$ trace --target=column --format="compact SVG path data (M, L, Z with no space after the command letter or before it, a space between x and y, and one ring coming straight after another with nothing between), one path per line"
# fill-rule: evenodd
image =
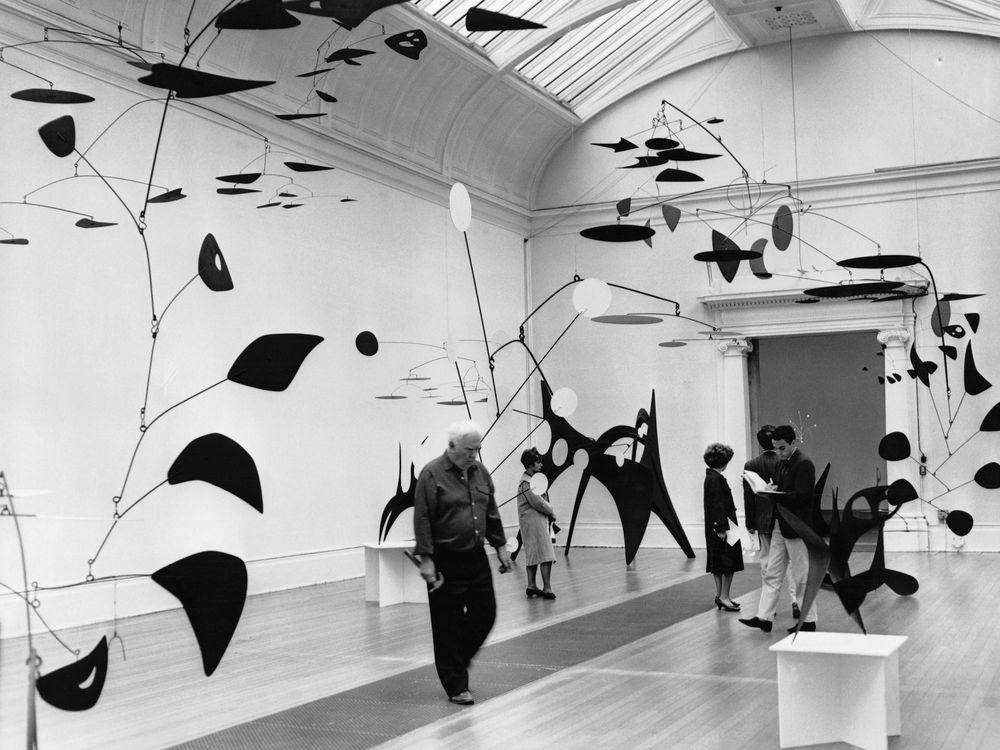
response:
M920 500L914 500L902 506L898 514L885 524L885 550L890 551L926 551L929 547L928 522L920 512ZM884 386L886 433L898 431L907 435L914 450L916 450L917 420L916 393L909 380L905 378L900 382ZM894 373L904 373L909 365L907 346L910 339L910 332L901 326L878 331L877 339L884 347L884 364L886 377ZM903 477L908 480L922 497L927 489L919 470L919 463L911 460L887 462L887 484Z
M731 446L735 452L731 467L742 467L748 457L749 387L746 357L754 348L746 338L734 338L721 341L717 344L717 349L723 354L721 376L718 380L718 402L720 410L720 434L719 441Z

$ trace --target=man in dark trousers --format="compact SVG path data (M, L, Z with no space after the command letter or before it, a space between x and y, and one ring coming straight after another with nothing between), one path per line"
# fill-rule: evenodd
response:
M790 565L797 592L805 592L808 571L808 554L804 542L775 508L776 522L773 530L767 568L756 617L740 620L744 625L771 632L782 581ZM772 432L772 445L779 459L774 498L784 509L793 513L808 526L812 524L813 501L815 482L815 468L812 460L795 446L796 434L791 425L780 425ZM805 615L801 631L815 631L817 615L815 600Z
M760 565L761 583L763 588L765 578L773 528L775 521L773 503L767 495L757 494L744 478L743 485L745 525L748 532L757 534L759 545L758 561ZM767 483L774 483L780 459L773 449L772 441L773 425L765 424L757 431L756 438L762 451L758 456L747 461L744 466L744 471L752 471ZM792 602L792 617L798 619L800 614L797 602L795 583L790 571L786 577Z
M448 429L448 446L444 454L424 466L416 483L414 508L415 554L420 558L420 574L429 584L429 600L435 661L439 678L450 701L460 705L471 705L475 701L468 689L468 666L494 625L496 606L491 572L484 546L487 542L495 548L502 573L512 566L503 527L495 500L493 482L486 468L477 458L483 435L482 429L471 420L454 424ZM439 575L444 581L437 585Z

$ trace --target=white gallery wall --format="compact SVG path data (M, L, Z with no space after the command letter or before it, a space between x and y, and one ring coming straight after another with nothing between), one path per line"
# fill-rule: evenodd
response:
M16 498L28 583L49 626L56 627L178 606L178 602L146 576L187 555L212 548L238 556L248 563L250 593L363 575L362 543L376 541L383 507L396 492L401 457L403 490L408 489L410 461L419 467L444 449L446 425L466 417L465 407L438 403L462 399L461 373L475 419L489 426L496 415L497 395L510 399L526 374L524 354L510 347L491 379L481 333L514 332L525 314L524 216L492 209L488 220L475 193L467 244L448 211L451 180L392 167L354 152L347 162L336 143L229 97L173 102L164 116L163 102L137 103L164 94L119 74L108 75L101 52L95 50L92 70L74 68L49 52L21 57L33 72L97 99L92 104L51 105L15 100L8 95L40 82L12 67L0 67L0 93L3 97L0 228L29 245L0 245L0 349L3 353L0 466L13 490L44 489L52 493ZM189 442L208 433L224 433L248 451L259 470L264 513L204 481L166 485L167 470ZM285 392L267 392L223 381L236 356L257 337L277 332L323 336ZM5 637L24 628L24 603L9 590L23 588L20 546L13 517L0 518L0 620ZM201 242L212 232L235 282L232 292L211 292L196 276ZM482 456L493 469L526 433L526 418L510 409L492 431ZM37 128L66 113L74 119L77 145L93 169L75 154L59 159L42 144ZM256 194L218 195L219 175L265 170ZM150 206L138 219L157 146L152 195L180 187L186 199ZM499 500L512 495L521 469L514 458L495 471ZM282 188L300 195L302 207L257 209ZM361 331L372 331L381 343L375 356L362 356L354 342ZM293 174L284 160L333 165L333 171ZM389 537L411 537L411 511L404 512ZM83 214L116 225L84 230L73 225ZM468 256L472 256L483 318L481 324ZM148 376L147 432L139 432ZM150 368L154 306L159 328ZM506 524L517 526L512 503L503 509ZM124 515L114 524L115 496ZM512 404L524 412L524 391Z
M996 206L1000 160L1000 100L993 76L1000 54L995 40L966 34L895 32L813 38L746 51L697 65L650 86L592 118L567 140L538 183L531 241L532 299L536 305L575 276L598 279L678 301L680 313L703 323L670 316L674 305L616 288L608 315L661 312L667 318L656 325L607 325L581 318L572 324L544 366L553 387L573 387L580 401L573 425L591 437L616 424L630 424L655 389L666 484L692 544L703 546L702 513L703 448L717 439L732 442L737 454L726 473L731 487L739 488L739 470L751 449L752 424L733 437L726 427L749 417L731 414L735 382L718 345L699 333L726 319L716 297L756 299L849 279L836 260L878 253L920 255L932 271L939 293L986 295L951 303L951 323L963 326L964 338L944 337L957 356L948 362L951 403L947 398L941 342L931 329L932 297L893 303L840 302L760 308L771 335L795 334L802 320L843 317L843 309L882 317L888 309L908 324L904 344L887 348L884 376L899 373L901 381L885 385L888 404L903 404L914 458L925 455L929 474L920 476L916 460L890 463L889 480L907 476L927 502L905 505L911 528L926 522L923 544L933 549L1000 549L1000 511L995 492L972 481L979 468L1000 459L997 433L978 432L983 418L998 401L997 387L964 397L964 360L971 341L976 367L987 380L1000 383L999 321L991 302L1000 288L991 248L1000 226ZM688 150L723 154L715 160L669 164L702 175L704 182L657 183L652 179L663 167L630 169L648 137L670 135L665 118ZM732 284L693 254L712 249L712 228L730 237L744 249L767 238L763 259L772 279L756 279L744 261ZM655 228L652 244L595 242L579 236L582 228L615 223L617 201L631 197L633 214L621 221ZM596 490L584 503L576 542L621 539L614 503ZM575 313L566 291L534 320L533 341L543 350L559 337ZM795 239L784 253L775 250L770 222L781 203L793 208ZM972 534L959 539L938 521L937 508L968 511L976 520ZM929 390L907 375L913 341L920 359L938 363ZM568 475L552 490L557 509L571 508L576 484ZM927 284L926 268L887 269L884 277ZM670 233L661 212L662 201L682 209L680 224ZM674 544L655 518L646 536L646 544ZM623 136L641 147L621 154L593 143L613 144ZM706 133L691 121L723 118ZM867 476L852 488L841 487L841 499L871 482ZM856 271L853 279L878 278L879 271ZM688 339L684 348L658 346L673 339ZM974 334L965 313L981 315ZM749 221L740 222L749 201L755 210ZM683 193L718 188L685 198ZM872 324L872 346L880 346Z

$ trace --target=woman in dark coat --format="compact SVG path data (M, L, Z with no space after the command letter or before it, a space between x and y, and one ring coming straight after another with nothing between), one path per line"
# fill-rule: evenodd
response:
M704 484L704 510L707 556L707 572L714 575L716 590L715 603L720 610L739 611L739 604L731 600L730 589L734 573L743 570L741 542L731 545L726 542L726 530L736 527L736 511L729 485L721 472L726 468L734 453L728 445L714 443L708 446L704 454L704 461L708 467Z

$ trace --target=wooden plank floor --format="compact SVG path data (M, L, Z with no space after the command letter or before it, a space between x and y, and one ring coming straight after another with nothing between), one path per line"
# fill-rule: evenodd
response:
M536 631L543 650L545 626L699 576L705 577L705 612L583 664L565 669L400 737L386 747L538 747L572 743L580 747L777 748L776 660L766 647L782 637L791 617L785 612L770 636L738 625L736 616L709 609L714 591L700 558L689 562L678 551L642 550L635 570L625 571L621 550L577 549L554 570L555 603L524 599L523 573L495 577L500 612L491 643ZM428 615L423 605L405 604L381 609L364 601L363 580L354 580L252 597L225 659L211 679L202 674L199 655L184 614L178 610L118 622L125 650L113 643L108 678L99 705L83 713L62 712L38 700L39 745L43 749L160 749L431 662ZM922 586L915 597L901 598L884 589L870 596L862 610L870 632L909 635L900 657L903 736L890 741L890 748L993 748L1000 737L1000 645L993 622L1000 600L1000 554L888 554L888 566L916 575ZM26 648L23 639L0 640L0 748L25 746ZM820 599L821 630L855 632L856 628L828 591ZM95 626L61 634L75 647L88 651L112 626ZM66 663L66 654L43 635L38 639L46 665ZM756 602L757 590L743 598L745 611Z

